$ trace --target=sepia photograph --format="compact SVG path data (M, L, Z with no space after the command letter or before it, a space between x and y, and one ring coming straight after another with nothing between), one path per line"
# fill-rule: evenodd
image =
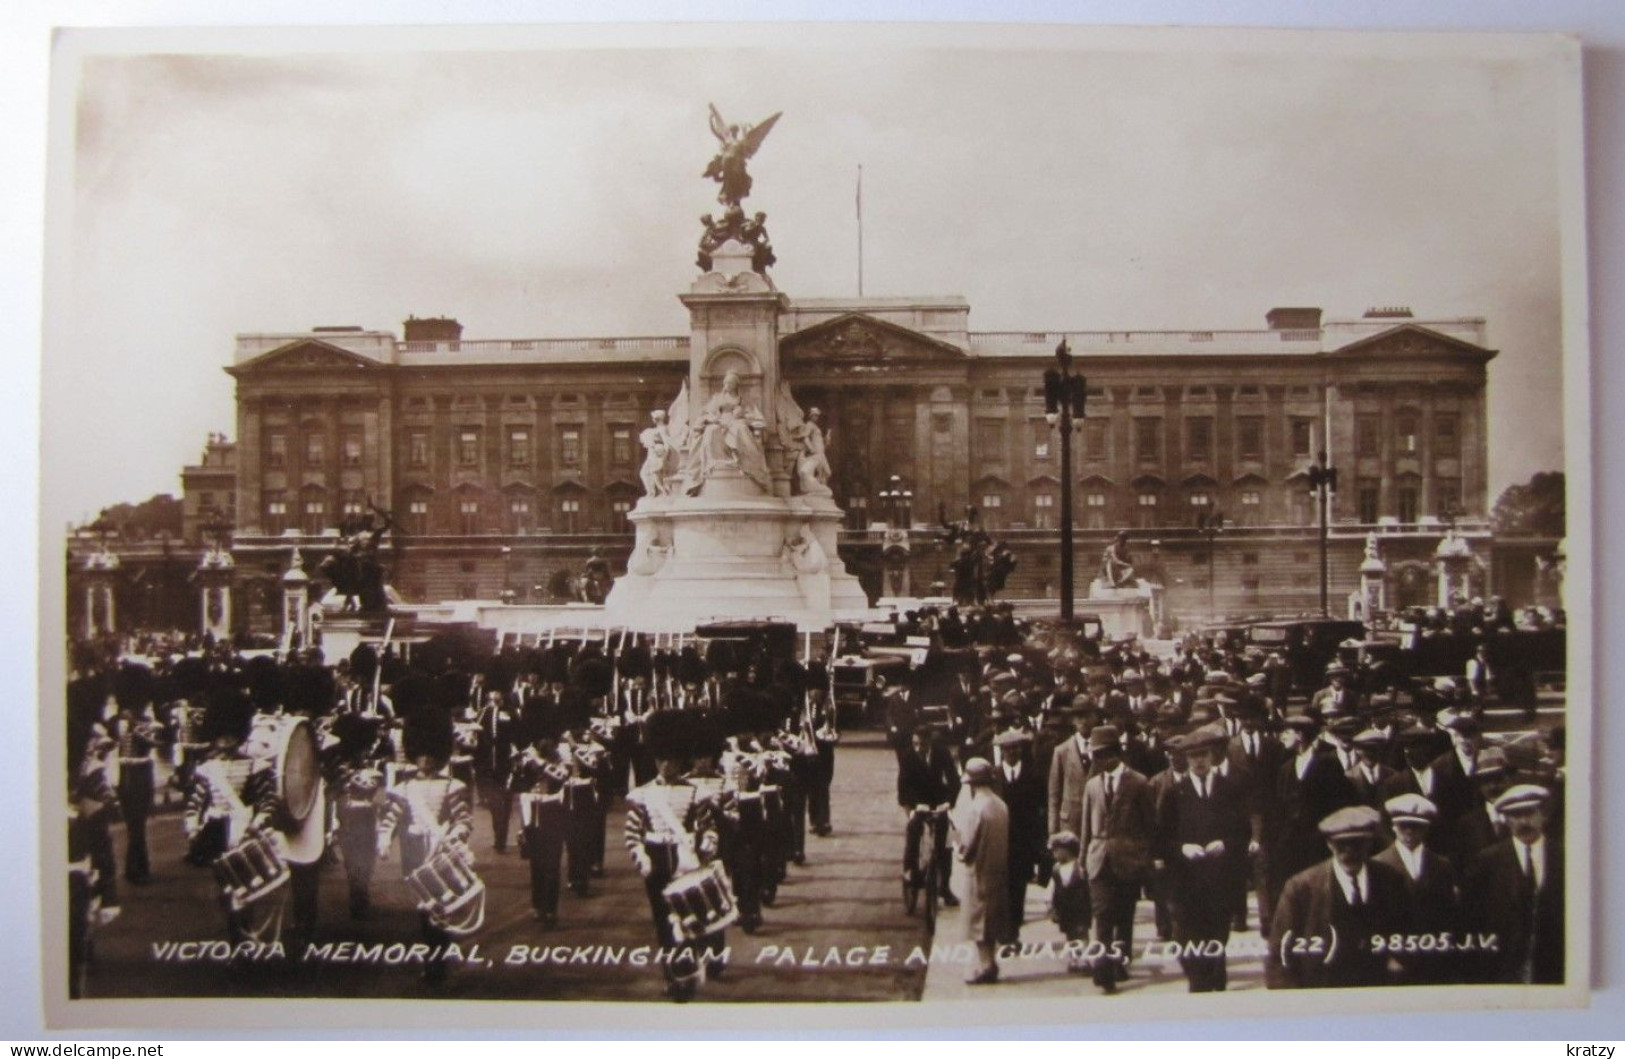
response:
M1017 1009L1086 1020L1584 1005L1591 978L1589 397L1579 44L1561 36L925 25L62 30L52 53L42 438L40 788L45 992L49 1025L263 1026L374 1009L493 1026L562 1018L637 1026L701 1008L764 1025L842 1018L1014 1019Z

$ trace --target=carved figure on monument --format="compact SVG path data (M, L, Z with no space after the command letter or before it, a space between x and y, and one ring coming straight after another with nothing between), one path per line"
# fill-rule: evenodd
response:
M710 129L719 142L719 149L702 175L719 183L718 201L724 204L737 206L751 191L752 181L747 171L747 162L755 154L783 112L776 113L756 124L729 124L724 120L713 103L710 107Z
M607 595L613 581L608 563L595 551L589 557L577 582L579 600L586 603L601 604Z
M323 559L317 568L343 598L342 611L379 612L388 608L383 567L378 555L381 537L394 526L392 513L379 508L368 499L369 514L359 522L345 525L346 541L341 549Z
M673 491L671 478L676 469L676 455L667 426L668 415L665 410L656 409L651 413L652 425L641 432L639 440L648 453L639 473L648 496L667 496Z
M724 378L722 387L707 403L697 425L691 427L691 444L684 469L686 491L691 495L697 495L708 477L721 468L736 468L765 493L771 493L771 481L759 434L766 424L761 412L746 403L739 391L740 381L737 372L729 371Z
M1138 583L1134 570L1133 561L1129 548L1129 537L1127 531L1120 531L1112 543L1105 550L1102 557L1101 578L1109 588L1121 588L1132 587Z
M784 539L784 556L799 575L812 575L821 573L828 567L827 556L809 526L804 525Z
M780 441L789 455L799 495L828 497L833 494L828 484L832 472L827 456L828 435L822 430L820 409L812 408L804 417L787 384L781 381L777 401Z
M700 217L704 228L699 244L696 263L703 271L710 272L714 265L713 255L729 240L736 241L751 250L753 270L765 275L766 269L777 262L765 224L767 216L765 212L758 212L748 220L739 204L731 204L719 220L708 214Z

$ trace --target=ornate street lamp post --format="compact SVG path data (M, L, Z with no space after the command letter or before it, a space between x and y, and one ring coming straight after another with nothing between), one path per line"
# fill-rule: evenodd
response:
M889 488L880 491L878 495L889 526L893 528L908 528L911 524L912 491L904 488L900 476L892 475L889 480Z
M1329 617L1328 582L1329 578L1328 557L1329 498L1335 493L1337 485L1337 470L1328 465L1327 453L1323 450L1317 453L1317 461L1308 469L1308 482L1310 493L1317 500L1319 523L1320 572L1320 600L1322 617Z
M1074 617L1074 560L1071 449L1072 434L1085 415L1087 385L1084 376L1072 373L1070 350L1064 337L1055 350L1057 367L1045 371L1044 384L1046 419L1050 425L1058 430L1061 455L1060 538L1061 622L1070 623Z

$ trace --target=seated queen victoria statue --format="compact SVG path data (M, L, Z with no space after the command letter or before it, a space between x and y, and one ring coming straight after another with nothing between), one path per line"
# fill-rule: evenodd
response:
M697 422L691 424L692 447L688 451L684 471L687 493L697 495L708 477L720 468L736 468L765 493L772 494L772 483L760 436L766 422L760 411L746 403L739 391L740 381L737 373L729 371L724 378L722 386L708 401Z

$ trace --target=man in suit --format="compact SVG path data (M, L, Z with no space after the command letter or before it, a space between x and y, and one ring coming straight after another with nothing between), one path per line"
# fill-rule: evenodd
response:
M1265 964L1269 988L1315 988L1391 985L1388 952L1373 941L1406 931L1407 888L1400 872L1370 858L1381 816L1368 806L1356 805L1336 810L1319 822L1319 830L1333 856L1292 876L1284 887L1270 926L1271 953Z
M1521 783L1502 794L1493 805L1508 821L1512 834L1479 854L1467 870L1463 886L1466 927L1471 931L1497 935L1500 945L1496 958L1489 961L1482 978L1498 982L1531 984L1562 984L1565 976L1565 920L1563 855L1553 836L1545 834L1550 794L1545 787Z
M935 729L921 725L911 736L910 748L898 759L897 800L906 817L903 875L911 880L919 857L919 847L928 819L913 813L917 807L952 806L958 797L960 781L950 754L936 737ZM959 902L950 889L951 861L945 853L936 862L936 880L944 905L955 908ZM939 850L946 850L947 816L937 816L932 819Z
M1018 943L1024 917L1027 888L1046 854L1047 841L1045 792L1028 756L1032 737L1016 728L1000 733L995 742L1001 759L994 767L993 789L1008 809L1008 913L1008 930L1001 942Z
M1089 746L1096 771L1083 788L1080 837L1095 917L1095 940L1107 950L1094 966L1094 982L1106 993L1116 993L1116 983L1128 977L1127 964L1131 958L1134 911L1140 890L1151 875L1153 845L1156 833L1156 812L1147 778L1123 764L1119 730L1111 725L1100 725L1089 735Z
M1048 778L1048 833L1052 835L1065 830L1081 835L1081 817L1084 789L1091 770L1091 756L1089 734L1094 712L1088 707L1075 705L1068 712L1075 734L1056 747L1052 755Z
M1476 772L1479 753L1483 745L1480 723L1472 714L1447 709L1441 711L1440 724L1450 735L1451 748L1439 756L1431 763L1436 783L1436 793L1430 797L1435 802L1442 820L1454 822L1474 807L1478 796L1473 779Z
M1472 780L1474 795L1467 809L1449 823L1448 836L1442 845L1454 864L1465 866L1471 865L1479 853L1510 835L1510 824L1495 807L1495 802L1511 785L1511 775L1504 750L1498 747L1488 747L1479 753Z
M1430 847L1427 841L1438 811L1431 801L1416 794L1401 794L1386 802L1384 808L1397 840L1373 859L1398 871L1406 881L1408 930L1417 935L1455 932L1459 925L1459 905L1456 873L1450 861ZM1455 955L1434 950L1400 955L1404 982L1412 984L1444 984L1453 980Z
M1167 737L1162 746L1168 761L1168 767L1149 778L1153 801L1158 810L1159 824L1162 818L1162 803L1187 776L1189 767L1185 752L1189 736L1177 733ZM1172 911L1170 905L1171 887L1167 863L1164 858L1160 866L1154 863L1154 871L1149 889L1153 901L1154 921L1157 939L1164 942L1172 940L1174 933Z
M1355 791L1358 802L1379 809L1384 801L1380 794L1382 783L1396 771L1382 762L1387 748L1387 738L1380 730L1368 728L1357 733L1352 740L1356 763L1346 770L1346 774Z
M1175 939L1182 946L1216 942L1222 949L1216 956L1200 950L1179 957L1191 992L1223 991L1227 984L1227 966L1222 947L1229 939L1237 893L1244 894L1247 863L1260 849L1261 824L1243 784L1220 772L1215 763L1225 751L1229 737L1221 724L1215 722L1192 733L1183 744L1190 771L1183 779L1166 787L1158 808L1158 868L1166 869Z
M1350 673L1346 666L1334 661L1326 670L1327 685L1315 692L1311 699L1310 708L1327 717L1353 714L1359 711L1359 696L1349 682Z
M1287 880L1322 860L1327 846L1319 823L1335 811L1356 803L1356 794L1336 756L1324 750L1318 739L1320 723L1308 714L1288 718L1282 736L1289 755L1276 777L1271 826L1268 830L1264 903L1273 924L1275 902Z

